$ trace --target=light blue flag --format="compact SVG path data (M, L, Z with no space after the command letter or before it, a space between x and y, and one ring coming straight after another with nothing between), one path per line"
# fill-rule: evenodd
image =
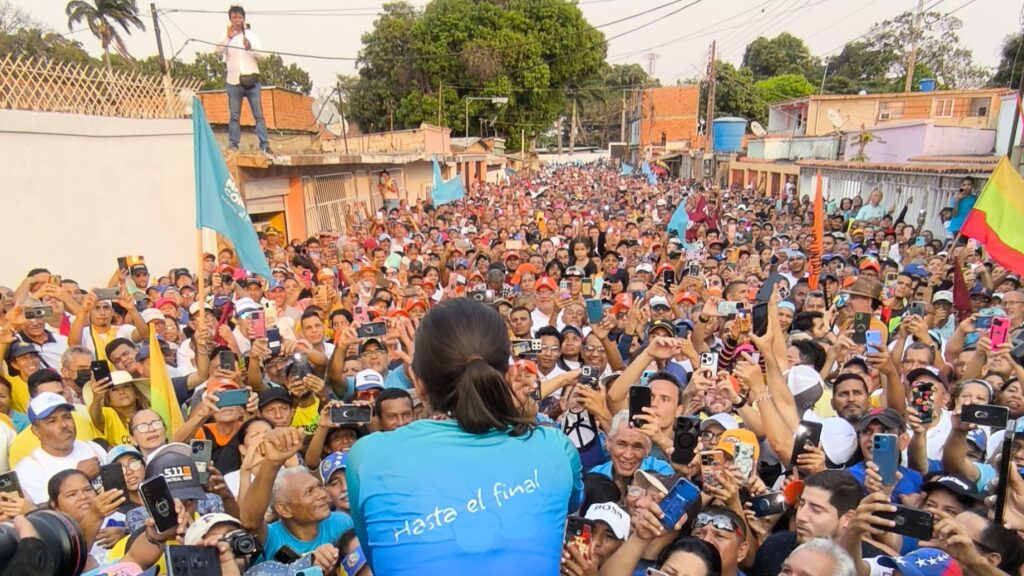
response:
M681 201L669 221L667 228L669 232L675 230L685 250L691 250L692 248L686 240L686 231L689 225L689 217L685 207L685 202Z
M647 178L649 184L653 186L657 184L657 177L650 168L650 164L646 161L644 161L641 166L641 170L643 175Z
M625 176L631 176L634 171L634 167L628 164L623 162L621 166L621 170L620 175Z
M449 181L443 181L441 175L439 164L435 155L433 158L433 182L432 199L435 207L459 200L465 197L465 191L460 177L457 175Z
M199 100L193 98L194 176L195 180L197 228L209 228L218 232L232 243L242 265L246 270L267 278L271 278L271 272L241 195L229 172Z

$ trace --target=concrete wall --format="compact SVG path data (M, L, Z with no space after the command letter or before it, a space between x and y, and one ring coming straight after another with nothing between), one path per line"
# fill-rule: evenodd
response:
M876 126L869 131L880 139L865 146L865 154L871 162L908 162L912 158L920 156L942 156L983 155L992 154L995 138L995 131L980 129L943 126L935 126L930 121L899 126ZM846 144L844 159L851 160L858 151L857 137L861 131L849 133Z
M164 274L172 267L196 268L195 200L194 196L192 129L190 120L141 120L54 113L0 110L0 157L4 158L0 181L7 207L4 226L0 226L0 245L4 246L3 266L0 270L0 284L15 287L32 267L46 267L57 274L79 281L85 287L105 285L116 268L116 257L127 255L144 255L153 276Z
M1012 93L1001 97L1001 101L997 121L997 136L995 146L995 153L1001 155L1007 152L1010 141L1010 136L1013 126L1014 121L1018 122L1014 145L1019 146L1024 139L1024 122L1017 113L1015 97Z
M838 138L832 135L822 137L778 138L750 139L748 146L748 156L752 158L771 160L787 159L794 160L807 158L828 159L835 159L839 149Z
M892 95L849 96L838 98L813 98L809 101L806 135L820 135L832 132L833 128L827 117L827 109L835 109L843 119L842 130L858 130L862 124L869 128L887 124L902 124L910 121L932 119L935 125L974 128L995 129L999 106L998 90L980 90L976 91L954 91ZM902 103L903 110L899 116L886 121L878 120L880 102ZM986 116L971 116L970 103L974 97L989 99L989 109ZM937 100L953 100L953 106L950 117L939 117L936 112Z

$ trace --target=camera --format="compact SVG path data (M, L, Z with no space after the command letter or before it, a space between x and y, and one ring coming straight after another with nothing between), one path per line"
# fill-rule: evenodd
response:
M26 514L26 519L33 525L46 548L56 560L56 574L80 574L84 569L89 549L79 526L68 517L60 513L48 510L37 510ZM15 528L10 524L0 524L0 566L8 565L17 552L19 541Z
M261 552L261 548L257 539L251 534L242 529L236 529L224 535L221 540L229 545L233 554L237 557L244 556L256 556Z

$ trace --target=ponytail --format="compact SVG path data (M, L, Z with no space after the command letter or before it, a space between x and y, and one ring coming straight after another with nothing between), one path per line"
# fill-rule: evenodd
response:
M482 434L494 429L503 430L511 426L513 437L525 433L530 421L519 414L505 376L481 358L477 357L470 360L461 373L456 382L454 402L451 413L465 431L474 434Z

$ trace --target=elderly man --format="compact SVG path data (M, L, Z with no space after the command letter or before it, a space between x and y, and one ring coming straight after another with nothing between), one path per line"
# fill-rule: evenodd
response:
M278 428L267 433L259 449L264 458L246 495L245 505L241 511L241 520L244 527L256 535L264 548L260 560L271 559L286 545L299 555L312 554L316 564L328 571L337 564L339 553L334 544L353 524L351 517L342 511L331 512L329 495L321 480L303 467L282 469L283 463L303 448L304 436L302 431L295 428ZM265 511L271 506L279 519L267 525Z
M602 474L612 479L623 492L637 470L646 470L665 475L673 475L673 469L669 463L650 456L651 446L650 438L629 424L629 410L622 410L613 417L610 434L607 440L607 448L610 455L610 461L592 468L589 472Z
M37 506L49 501L47 485L51 477L64 470L77 468L93 480L99 473L99 467L106 462L106 452L95 443L76 439L76 425L73 416L74 407L58 394L50 392L43 392L34 397L29 404L28 414L32 433L39 438L40 446L19 462L15 468L25 494Z

